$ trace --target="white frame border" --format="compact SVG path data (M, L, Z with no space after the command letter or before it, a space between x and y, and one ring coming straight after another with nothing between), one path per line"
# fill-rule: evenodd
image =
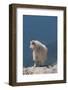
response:
M64 52L63 47L64 47L63 42L64 35L63 32L64 27L63 22L63 10L59 11L60 10L51 10L47 9L43 10L39 9L35 9L21 8L17 8L17 14L16 12L17 16L16 19L17 17L17 26L16 24L17 28L17 56L16 54L17 58L16 69L17 67L16 71L17 79L16 77L16 82L26 82L41 81L46 81L59 80L63 80L63 66L64 68L63 63L63 57L61 56L64 56L63 53ZM23 25L22 27L23 23L23 17L21 17L25 14L26 15L40 15L44 16L42 15L49 16L57 16L58 18L58 23L57 21L58 28L57 29L58 35L57 33L58 37L57 35L58 45L57 46L58 50L57 54L58 56L57 55L58 65L58 73L56 74L47 74L43 75L45 74L37 75L23 75L22 66L23 68L22 64L23 66L23 50L22 52L23 48ZM62 61L62 65L61 63Z

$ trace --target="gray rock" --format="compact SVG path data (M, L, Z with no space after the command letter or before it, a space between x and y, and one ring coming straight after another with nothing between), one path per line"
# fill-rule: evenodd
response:
M57 73L57 65L50 66L50 64L47 68L46 66L44 67L26 67L28 68L24 67L23 70L23 74L25 75L38 74L44 74L53 73Z

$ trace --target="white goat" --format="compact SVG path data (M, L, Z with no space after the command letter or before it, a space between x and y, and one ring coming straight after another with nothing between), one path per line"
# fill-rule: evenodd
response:
M37 40L33 40L31 41L30 42L30 47L33 51L32 52L34 64L34 66L41 65L43 65L46 59L47 59L48 49L46 46L39 41Z

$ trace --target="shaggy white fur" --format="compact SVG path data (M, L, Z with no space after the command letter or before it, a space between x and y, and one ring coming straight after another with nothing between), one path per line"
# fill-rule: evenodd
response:
M30 42L30 47L33 51L32 52L34 64L34 66L41 65L43 65L46 59L47 59L48 49L46 46L39 41L37 40L33 40L31 41Z

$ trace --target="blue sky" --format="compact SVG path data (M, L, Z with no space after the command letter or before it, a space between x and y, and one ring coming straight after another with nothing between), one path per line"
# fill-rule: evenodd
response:
M24 35L23 38L24 36L23 44L23 48L24 52L23 59L24 66L29 66L33 65L32 57L30 48L29 47L30 41L33 40L38 40L45 44L49 49L48 59L49 61L45 64L48 64L53 63L54 61L54 60L51 61L53 62L51 62L50 58L53 59L54 59L55 57L55 62L56 62L57 59L56 59L57 54L56 56L57 50L57 17L55 16L38 16L24 15L23 18L23 31ZM54 49L52 52L51 49ZM50 54L51 52L51 56Z

